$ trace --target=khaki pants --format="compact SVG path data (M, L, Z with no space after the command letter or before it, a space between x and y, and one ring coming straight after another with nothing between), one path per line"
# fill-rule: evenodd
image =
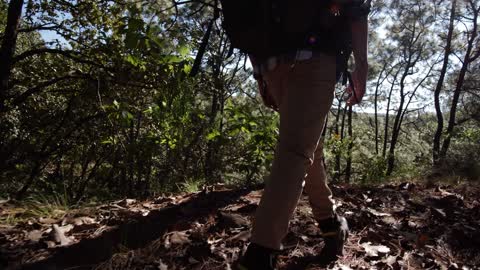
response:
M323 144L322 131L325 124L325 120L333 101L335 82L335 57L322 54L318 54L307 60L297 61L293 67L291 63L281 63L274 69L263 74L267 87L279 109L280 117L280 134L270 175L260 202L254 221L251 241L262 246L277 250L281 248L281 242L287 232L289 222L293 214L303 189L303 181L315 218L319 220L331 217L333 213L333 202L331 198L332 194L326 183L326 174L323 162Z

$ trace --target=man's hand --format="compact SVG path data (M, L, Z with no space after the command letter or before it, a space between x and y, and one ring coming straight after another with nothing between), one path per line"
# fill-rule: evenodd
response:
M366 86L368 71L368 64L358 65L351 74L352 78L352 82L348 85L346 90L349 95L347 102L347 104L351 106L357 104L361 102L366 91Z
M268 90L268 87L265 81L260 77L257 81L258 86L260 94L262 98L264 105L278 112L280 110L279 109L276 103L271 94Z
M354 56L355 62L355 70L351 73L353 84L348 86L347 91L351 95L347 101L347 105L354 105L360 103L364 95L366 90L366 86L368 71L367 49L368 45L368 20L366 16L353 21L351 25L352 37L352 48Z

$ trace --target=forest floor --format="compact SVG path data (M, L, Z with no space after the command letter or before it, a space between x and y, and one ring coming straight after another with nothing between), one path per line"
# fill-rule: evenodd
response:
M66 211L58 211L54 217L32 217L27 220L6 222L7 217L18 216L21 212L9 202L0 202L0 269L123 269L198 270L231 269L231 265L246 248L252 218L261 195L260 190L230 190L220 185L197 193L166 197L143 201L127 199L99 206ZM373 187L333 186L338 211L347 218L351 231L345 250L345 256L325 268L337 269L480 269L480 187L472 185L426 187L420 184L405 183L398 185L389 185ZM279 258L279 270L326 269L316 263L315 255L322 249L323 242L305 196L302 196Z

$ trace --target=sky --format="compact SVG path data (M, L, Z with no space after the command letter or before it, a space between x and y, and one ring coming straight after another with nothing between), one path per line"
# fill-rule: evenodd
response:
M43 39L48 42L48 41L52 41L57 39L61 41L65 41L66 40L62 38L64 37L59 36L55 31L39 31Z

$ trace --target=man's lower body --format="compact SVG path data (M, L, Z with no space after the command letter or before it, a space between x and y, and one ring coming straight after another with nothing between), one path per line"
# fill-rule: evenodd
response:
M280 250L282 241L288 230L288 226L303 190L303 182L310 202L315 219L319 221L322 231L329 228L334 230L342 225L335 214L333 208L332 193L327 185L325 167L323 161L323 142L322 133L328 113L333 101L336 78L336 70L335 57L324 54L314 54L310 59L293 62L285 61L277 65L273 70L265 72L261 75L266 82L268 91L279 109L280 117L280 134L270 175L268 180L260 203L256 213L252 231L251 244L245 256L246 260L262 260L262 258L252 258L261 253L267 254L271 251ZM274 269L274 267L269 268L255 267L245 267L242 269ZM322 230L322 222L327 223Z

